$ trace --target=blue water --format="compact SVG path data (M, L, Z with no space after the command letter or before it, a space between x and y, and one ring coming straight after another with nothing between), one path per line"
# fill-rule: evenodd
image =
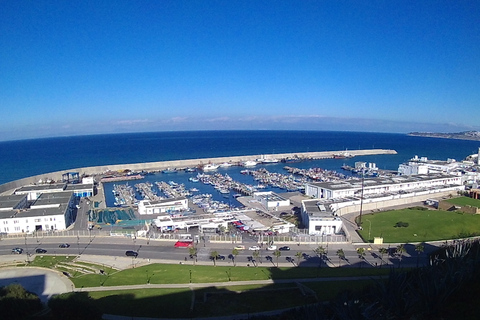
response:
M396 170L399 164L417 155L442 160L449 158L460 160L473 153L477 152L480 142L434 138L416 137L400 134L318 131L194 131L189 132L164 132L117 134L50 138L0 142L0 184L26 177L45 173L76 168L101 165L135 163L182 159L192 159L229 156L324 151L365 149L376 148L395 149L399 154L358 157L347 160L323 160L312 163L295 163L296 167L319 167L341 171L340 166L344 163L352 165L356 161L375 162L379 168Z

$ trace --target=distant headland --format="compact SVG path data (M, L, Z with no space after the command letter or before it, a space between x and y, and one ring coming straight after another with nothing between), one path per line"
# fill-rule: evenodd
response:
M469 140L480 141L480 131L464 131L466 132L450 133L442 133L420 132L412 132L407 135L414 136L430 137L441 138L454 139Z

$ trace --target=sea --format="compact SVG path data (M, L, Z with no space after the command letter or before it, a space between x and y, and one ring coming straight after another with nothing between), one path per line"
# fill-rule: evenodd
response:
M436 160L454 159L460 161L470 154L477 153L480 146L480 141L459 140L412 136L406 134L330 131L274 131L252 130L250 131L192 131L170 132L128 133L61 137L8 141L0 142L0 184L27 177L52 172L92 166L152 162L185 159L196 159L248 155L270 155L278 153L294 153L324 151L335 151L367 149L392 149L398 152L394 155L382 155L360 156L349 159L333 159L315 160L287 164L292 167L305 168L318 168L340 171L343 164L353 166L356 161L375 163L378 168L388 170L397 170L399 165L415 156ZM148 176L150 180L157 181L161 180L187 184L189 176L185 171L156 177ZM241 167L219 168L221 174L227 173L231 176L241 178ZM263 165L271 172L284 172L284 163ZM130 181L131 185L140 181ZM109 185L108 190L113 186Z

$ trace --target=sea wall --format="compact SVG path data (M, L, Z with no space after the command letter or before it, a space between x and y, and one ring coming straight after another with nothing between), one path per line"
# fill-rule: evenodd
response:
M0 194L7 193L16 188L27 185L35 184L42 180L52 179L57 181L62 179L62 175L69 172L77 172L81 175L94 175L101 174L108 171L119 171L127 169L134 171L151 171L162 170L168 168L173 168L196 167L203 164L214 163L219 164L225 162L241 162L251 160L259 159L264 157L269 158L283 159L294 158L306 159L310 158L317 159L323 159L332 158L334 154L340 154L346 151L325 151L323 152L284 153L280 154L258 155L235 156L214 158L193 159L166 161L127 164L107 165L78 168L74 168L55 172L46 173L17 180L4 184L0 185ZM396 154L396 150L384 149L369 149L367 150L349 150L348 153L354 156L359 156L385 154Z

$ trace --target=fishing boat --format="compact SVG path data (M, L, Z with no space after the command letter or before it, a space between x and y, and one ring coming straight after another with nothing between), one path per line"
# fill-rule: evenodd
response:
M173 168L168 168L164 170L162 170L162 173L166 173L167 174L172 173L176 173L177 171L177 169Z

